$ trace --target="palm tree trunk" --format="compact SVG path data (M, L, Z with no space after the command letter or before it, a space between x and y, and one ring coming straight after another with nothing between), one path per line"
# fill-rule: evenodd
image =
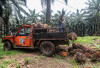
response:
M51 16L51 0L47 0L47 5L46 18L46 23L50 24Z
M1 29L0 34L0 38L2 38L2 23L4 22L1 22Z
M100 34L99 23L98 18L97 20L97 34L99 35Z
M6 26L6 36L9 35L9 26L7 21Z
M96 16L96 35L99 35L100 34L99 30L100 31L99 27L99 23L98 16Z
M96 14L96 23L97 25L96 30L97 28L96 34L99 35L100 34L99 23L99 18L98 13L99 15L99 9Z
M5 21L4 24L4 38L6 35L6 30Z
M6 21L6 36L9 35L9 27L8 22L9 24L9 18L7 18Z
M95 33L96 35L96 22L94 22L94 27Z
M1 17L3 12L1 11L3 11L1 5L0 6L0 17Z
M9 35L9 24L8 26L9 20L9 15L7 15L4 19L4 32L6 36Z
M2 30L1 28L0 34L0 38L2 38Z

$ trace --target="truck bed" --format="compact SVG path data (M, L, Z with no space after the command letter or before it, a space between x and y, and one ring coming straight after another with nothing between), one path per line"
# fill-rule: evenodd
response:
M42 28L34 29L33 38L36 40L66 40L67 38L67 32L64 28L63 31L64 32L59 32L58 28L59 29L60 28L55 27L57 28L52 28L44 29ZM55 30L55 32L48 32L51 30Z
M37 34L33 34L33 36L35 39L36 40L63 40L67 39L66 35L67 37L67 33L63 32L59 33L43 33Z

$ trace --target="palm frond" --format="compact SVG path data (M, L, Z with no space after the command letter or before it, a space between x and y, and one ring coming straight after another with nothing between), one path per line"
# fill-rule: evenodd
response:
M25 4L26 6L27 2L26 0L25 0L20 0L23 1Z
M44 7L45 5L46 7L47 1L48 0L41 0L41 4L43 9Z
M12 0L13 4L13 6L22 12L26 15L28 16L30 15L26 12L27 11L23 9L22 6L20 6L18 2L16 0Z
M66 4L68 4L68 0L64 0Z
M55 0L51 0L51 4L54 4Z

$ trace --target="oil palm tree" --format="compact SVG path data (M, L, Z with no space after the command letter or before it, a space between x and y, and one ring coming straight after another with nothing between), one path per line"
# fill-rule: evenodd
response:
M100 34L100 26L99 28L100 22L100 0L88 0L88 2L86 3L88 6L88 8L84 10L87 10L85 11L87 15L87 19L90 21L91 19L91 22L96 22L94 23L96 27L95 30L95 34Z
M67 29L68 27L69 32L74 32L79 36L84 36L85 34L85 24L84 17L84 13L78 10L77 11L76 13L74 12L70 14L70 16L67 15L67 19L65 23L66 23Z
M3 7L5 3L5 0L0 0L0 18L2 16L3 12Z
M27 15L29 14L22 8L22 6L26 6L26 0L0 0L0 4L1 2L0 6L4 8L0 8L1 9L3 10L0 12L4 21L4 27L6 34L7 35L8 35L9 29L9 17L10 15L14 15L18 17L19 20L22 16L21 13L23 13Z
M40 20L39 21L43 23L46 23L46 10L45 8L42 12L41 10L41 14L39 14Z
M29 16L27 16L27 18L26 22L29 23L36 23L38 20L39 13L36 13L36 12L35 8L34 10L30 10L29 8Z
M46 23L50 24L51 16L51 4L53 4L55 0L41 0L41 3L42 7L46 7ZM64 0L67 5L67 1L69 0Z

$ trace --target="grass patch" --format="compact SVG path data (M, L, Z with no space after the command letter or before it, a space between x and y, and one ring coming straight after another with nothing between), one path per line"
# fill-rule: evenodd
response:
M100 39L100 36L87 36L83 37L78 37L78 39L74 42L83 43L90 43L88 44L93 43L93 39Z
M63 57L59 55L55 54L53 57L57 59L62 59Z
M1 66L0 64L0 68L7 68L8 65L14 62L14 60L3 60Z
M43 55L40 55L41 60L42 59L45 59L46 57L46 56L42 54Z
M92 66L92 68L100 68L100 66Z
M6 60L6 59L2 61L1 65L0 63L0 68L8 68L8 65L14 63L16 66L16 68L20 68L20 66L17 61L15 57L14 59L10 60Z
M100 45L99 47L95 47L98 49L100 49Z
M1 43L1 38L0 40L0 59L2 59L4 55L5 56L12 56L18 54L22 54L24 52L17 50L7 51L7 52L3 50L3 45L5 44Z
M70 60L70 63L73 64L77 65L78 63L74 60Z
M65 62L64 58L66 58L60 55L54 54L56 55L53 55L54 60L53 58L52 62L57 63L64 63Z

